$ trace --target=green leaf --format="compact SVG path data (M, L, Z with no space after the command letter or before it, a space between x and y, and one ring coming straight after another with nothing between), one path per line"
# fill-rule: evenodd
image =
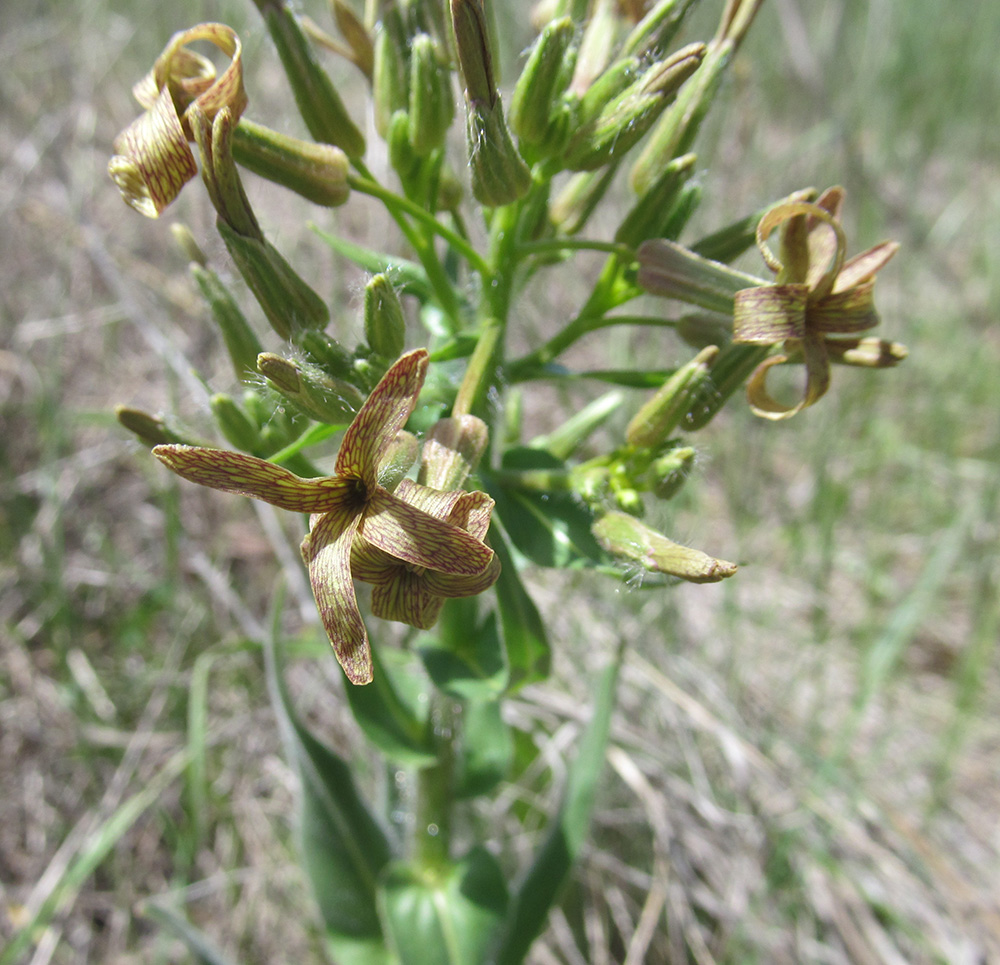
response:
M621 648L598 680L593 715L580 740L576 756L569 768L561 806L549 825L546 837L524 879L514 895L496 955L490 960L492 965L521 965L534 939L542 932L550 908L554 905L579 854L588 831L596 788L604 760L622 654Z
M546 679L550 671L551 652L544 625L538 610L522 584L514 558L498 526L491 526L490 542L501 563L501 571L495 587L509 675L508 693L526 684Z
M403 291L416 297L422 302L429 300L432 294L432 287L423 268L419 264L401 257L379 252L324 231L316 226L310 225L313 231L336 252L369 272L385 274L393 284L399 286Z
M508 684L508 676L495 613L490 613L475 632L466 634L459 640L452 640L452 647L447 646L443 636L427 636L418 648L429 676L439 689L459 699L476 700L488 699L502 693ZM462 604L463 600L448 600L447 606Z
M427 717L427 681L413 655L399 651L390 651L380 654L378 648L373 648L373 682L365 686L348 686L347 692L348 701L355 718L367 737L391 760L398 764L419 768L435 764L436 758Z
M356 789L350 767L347 762L313 737L296 716L284 681L278 653L277 633L273 631L265 646L266 669L269 691L289 760L299 773L302 789L300 828L304 867L309 877L330 939L381 945L382 933L376 905L376 882L390 859L390 846L385 834Z
M383 880L381 898L387 932L402 965L476 965L485 961L486 952L503 921L508 901L507 887L497 860L482 847L475 847L459 863L436 869L421 869L402 863L391 866Z
M502 719L500 702L496 700L470 702L466 705L463 724L462 750L458 762L456 781L456 795L464 798L477 796L489 792L501 781L508 777L512 766L514 751L513 737L510 728Z
M496 512L518 550L539 566L566 568L591 565L605 560L605 555L591 532L593 515L580 500L566 492L536 493L503 486L483 474L488 490L496 502ZM502 468L515 471L534 470L565 471L565 464L547 451L528 447L518 447L507 451L503 456Z

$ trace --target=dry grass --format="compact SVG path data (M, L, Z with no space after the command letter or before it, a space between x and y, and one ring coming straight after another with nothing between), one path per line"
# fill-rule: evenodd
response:
M554 800L564 759L587 711L589 681L620 638L631 642L593 842L565 902L533 957L538 964L663 962L972 963L1000 961L1000 686L995 662L998 426L995 229L980 210L1000 194L995 172L976 160L979 141L925 164L908 142L889 158L872 149L866 129L824 142L824 128L767 106L754 60L737 71L728 125L712 133L722 160L709 179L709 225L802 183L844 177L861 207L855 238L896 233L910 248L879 295L892 332L915 350L906 367L884 379L839 373L830 401L808 423L775 430L734 412L702 437L699 477L670 523L679 537L750 562L730 585L651 590L575 576L539 576L535 592L560 650L555 681L510 705L512 724L545 734L540 766L519 776L482 820L517 832L511 862L526 855L533 840L511 811L540 815ZM207 431L206 397L189 364L225 390L227 373L164 225L149 225L123 207L103 172L111 140L133 110L124 93L175 27L166 11L117 13L95 1L74 10L0 7L0 546L0 950L48 902L51 913L18 962L183 962L184 951L142 912L152 898L183 908L236 961L322 961L317 928L289 834L294 792L266 702L258 646L289 521L167 482L112 423L115 403L174 409ZM295 691L327 738L344 752L360 745L328 660L296 668ZM287 250L296 243L336 304L356 298L357 276L332 266L293 229L307 214L260 189L259 206ZM285 622L291 637L315 620L307 588L292 584ZM208 239L210 222L196 188L179 201L178 217ZM192 741L189 698L207 680L204 748ZM337 222L353 233L384 230L361 205ZM249 19L213 4L193 16ZM202 753L205 782L193 782L188 764ZM250 21L249 48L263 50L260 26ZM265 119L278 88L260 85ZM612 351L633 353L637 342L621 339ZM654 339L642 351L675 351Z

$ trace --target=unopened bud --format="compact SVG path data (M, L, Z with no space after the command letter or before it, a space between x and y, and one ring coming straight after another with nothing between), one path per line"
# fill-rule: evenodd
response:
M254 0L263 16L288 78L300 113L312 137L317 141L339 147L350 157L362 157L365 151L365 137L351 119L329 76L319 63L297 16L289 5L281 0Z
M624 398L620 392L612 391L594 400L560 426L547 435L534 438L530 444L531 448L544 449L562 461L572 455L589 436L617 411Z
M630 32L622 46L621 56L635 56L648 59L658 59L664 56L682 24L687 13L695 4L695 0L659 0Z
M238 163L262 177L292 190L313 203L328 207L334 207L344 203L348 198L350 191L347 181L348 161L343 151L329 144L310 143L272 130L244 119L235 129L233 141L233 156Z
M467 99L472 106L492 108L498 99L488 27L482 0L451 0L451 11L459 62L464 80Z
M382 138L387 138L392 117L397 111L406 110L409 102L408 89L408 53L406 33L399 10L394 3L386 7L375 36L373 78L373 98L376 129Z
M599 544L609 553L637 563L652 572L660 572L696 583L717 582L733 575L738 568L736 564L711 557L700 551L674 542L630 515L618 512L610 512L593 524L592 531Z
M660 499L669 500L680 490L693 468L696 454L692 447L677 447L655 460L650 469L653 494Z
M695 154L687 154L670 162L646 192L640 198L622 222L615 235L615 241L634 247L648 238L665 236L665 227L673 215L683 187L693 172L696 159Z
M202 267L206 267L208 262L207 256L196 240L190 229L184 224L176 222L169 227L175 242L189 262Z
M379 463L378 484L390 492L395 490L400 482L405 477L416 460L419 450L419 442L413 434L400 430Z
M704 44L691 44L666 60L650 67L639 80L608 102L593 121L587 123L571 138L565 157L565 165L572 170L592 170L626 154L644 135L663 111L673 100L682 84L698 69L707 49ZM581 105L586 104L590 94L589 90Z
M443 146L454 117L455 106L452 94L450 71L436 43L431 36L422 33L413 38L410 48L409 139L415 153L422 157Z
M474 472L486 448L488 441L488 428L482 420L470 414L441 419L431 428L424 442L418 480L421 484L437 490L449 491L461 489L469 475Z
M562 18L547 25L537 39L514 89L510 103L509 122L522 147L526 145L536 147L552 140L553 115L557 113L562 105L562 95L567 87L575 58L573 44L575 26L569 18Z
M617 164L612 164L597 172L580 172L571 177L554 200L550 208L550 219L555 228L562 233L570 235L577 233L582 229L608 190L617 171Z
M256 378L256 360L263 347L232 295L215 272L192 262L191 272L223 337L237 379L246 382Z
M234 262L277 334L284 339L291 339L308 329L324 329L329 321L329 310L321 298L294 270L273 246L265 240L244 237L233 230L220 218L217 227Z
M180 434L166 424L162 416L155 416L142 410L122 405L115 407L116 418L121 425L136 436L142 443L151 447L163 444L183 444L198 445L191 437Z
M531 184L531 172L512 140L504 118L501 101L498 96L492 108L470 101L468 107L467 137L473 196L486 207L497 207L514 202L526 194Z
M210 406L217 424L225 439L234 447L245 452L256 453L260 446L261 440L258 427L247 415L231 396L219 393L212 396L210 400Z
M892 367L905 359L909 353L906 347L899 343L872 337L851 339L830 338L825 341L826 349L831 362L855 366L877 368Z
M401 303L393 287L384 274L379 273L366 284L364 299L364 330L367 343L376 354L386 359L394 360L401 355L405 346L406 323Z
M700 388L719 353L719 348L713 345L705 348L691 361L677 369L664 383L652 398L645 403L629 424L626 434L627 440L633 446L644 448L654 448L666 441L683 419L689 408L691 398Z
M354 358L349 351L336 340L325 332L310 330L299 337L296 343L309 361L321 367L328 375L350 381L350 376L353 372Z
M328 375L316 366L289 360L271 353L262 353L258 358L258 369L278 392L321 422L336 425L345 423L364 401L357 387Z
M357 16L350 6L342 0L331 0L335 22L341 34L351 50L354 62L370 81L373 71L373 45L371 36L363 23Z
M684 428L689 431L700 429L709 423L737 389L741 387L750 375L767 356L770 346L745 345L729 343L720 350L710 374L696 391L691 392L688 402L688 409L683 421Z

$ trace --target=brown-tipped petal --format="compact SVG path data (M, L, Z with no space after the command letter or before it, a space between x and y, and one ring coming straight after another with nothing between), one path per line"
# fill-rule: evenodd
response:
M461 499L466 494L458 490L444 491L416 483L408 479L403 479L394 493L399 498L425 512L440 519L448 519L454 508Z
M406 570L400 565L390 580L375 585L372 592L371 603L373 614L383 619L398 621L423 630L430 630L437 620L445 599L431 592L422 576Z
M443 598L452 598L478 595L491 587L499 577L501 565L499 560L495 555L490 564L478 575L461 575L449 574L428 570L423 575L424 585L436 595Z
M146 112L119 134L114 143L115 156L109 161L108 172L119 188L126 203L147 217L156 218L176 197L185 183L197 174L197 165L190 149L168 89L164 87L150 111Z
M767 265L779 275L779 281L789 281L808 284L811 290L821 297L829 293L842 266L846 247L846 239L840 225L825 208L805 200L786 200L769 209L757 226L757 245ZM767 244L767 240L775 229L786 224L792 229L797 225L795 219L803 219L801 238L797 232L794 241L786 235L783 239L783 251L786 262L795 259L796 265L786 264L776 256ZM833 243L829 243L831 231Z
M753 344L778 344L789 338L802 338L806 332L806 313L809 290L806 284L763 286L745 289L736 293L734 300L733 340L738 343Z
M425 349L418 349L403 356L388 370L359 411L345 433L335 466L336 474L361 479L371 488L377 484L379 464L412 412L426 375L428 355Z
M853 257L845 262L836 280L833 290L834 294L847 290L853 287L872 280L898 251L899 243L892 241L885 241Z
M836 292L809 304L807 311L807 329L811 334L840 333L849 334L866 330L878 326L879 318L874 306L873 293L874 281L869 281L842 291Z
M802 340L799 346L806 368L806 385L801 399L796 405L788 406L771 397L766 385L767 374L772 367L793 361L786 355L772 356L760 364L751 376L747 384L747 397L753 412L760 417L775 421L789 418L819 400L826 393L830 382L829 363L825 339L810 337Z
M328 513L332 511L348 514L357 500L356 484L352 481L330 477L304 479L277 465L249 455L231 451L179 445L159 445L152 450L154 455L170 469L187 480L212 488L231 493L253 497L290 511Z
M876 338L863 338L859 339L826 339L826 347L831 362L861 367L882 368L895 366L907 357L908 352L905 346L899 343Z
M366 684L372 681L372 662L366 629L357 604L350 566L352 544L361 518L332 513L324 515L313 529L303 547L309 569L310 580L321 618L337 658L349 680L355 684Z
M488 494L478 491L462 493L447 518L449 522L464 529L477 539L484 540L490 525L491 517L495 502Z
M371 496L364 517L362 533L368 541L393 556L410 564L448 573L479 575L489 564L493 557L491 549L460 528L428 514L382 489L376 489Z

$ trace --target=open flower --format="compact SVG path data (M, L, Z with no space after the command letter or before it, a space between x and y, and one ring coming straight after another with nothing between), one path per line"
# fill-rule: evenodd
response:
M455 497L447 513L434 514L388 490L399 475L390 456L393 445L414 407L427 370L427 351L421 349L401 357L386 373L347 429L331 476L306 480L275 464L241 453L176 445L158 446L152 451L169 468L190 481L229 492L255 497L287 510L314 514L302 550L322 620L338 659L352 683L368 683L372 678L372 663L366 630L357 603L352 581L352 548L356 539L412 567L455 577L477 578L493 564L494 552L466 527L443 518L453 512L459 494L442 494Z
M493 585L500 573L500 562L495 556L479 574L463 574L431 569L402 560L380 549L360 533L353 542L351 554L351 570L355 578L373 584L372 612L380 618L400 621L421 629L429 629L436 623L445 599L477 595ZM494 502L486 493L478 492L438 491L404 479L396 491L397 496L418 509L464 530L481 542L488 531Z
M783 353L766 358L751 375L746 389L753 412L768 419L784 419L815 403L830 387L830 361L881 368L895 364L907 355L904 347L877 339L859 338L833 339L831 335L853 336L877 325L879 320L872 297L876 273L891 259L899 245L886 241L845 262L846 239L839 219L845 191L834 186L814 201L802 192L772 207L759 222L756 241L767 265L777 276L774 284L746 288L735 293L734 342L761 345L783 344ZM767 373L775 366L798 361L805 363L806 383L802 398L796 405L787 406L773 398L766 386ZM767 246L767 238L780 226L780 258Z

